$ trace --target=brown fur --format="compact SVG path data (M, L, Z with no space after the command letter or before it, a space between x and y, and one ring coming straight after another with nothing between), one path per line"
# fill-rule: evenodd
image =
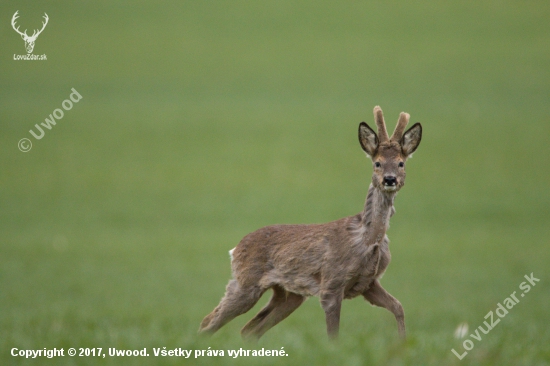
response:
M391 257L388 239L386 235L390 218L395 212L393 204L396 193L404 185L405 175L404 162L420 143L421 127L418 123L403 135L408 115L402 112L396 131L399 142L388 138L380 107L375 107L374 114L380 135L385 134L384 138L377 136L364 121L359 127L359 140L363 150L373 159L374 171L363 211L359 214L324 224L304 225L279 225L267 226L245 236L231 253L233 278L227 286L225 294L220 303L201 323L200 332L212 333L237 316L250 310L266 290L273 289L273 295L270 301L241 331L242 337L258 339L269 329L292 313L308 296L318 296L326 316L327 332L331 338L338 336L341 300L361 295L372 304L385 308L393 313L397 321L400 335L405 336L404 312L401 304L381 287L379 280L389 264ZM390 175L396 182L390 187L385 183Z

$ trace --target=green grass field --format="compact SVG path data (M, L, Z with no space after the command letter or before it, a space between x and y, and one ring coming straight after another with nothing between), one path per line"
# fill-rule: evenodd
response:
M548 165L550 125L550 4L539 2L486 1L482 2L244 2L39 2L9 0L0 5L0 365L209 365L213 364L278 365L550 365L550 283L548 238L550 234L550 169ZM343 302L339 342L327 341L323 311L314 297L254 345L241 341L238 330L268 301L268 294L248 313L234 320L209 339L197 338L198 323L218 304L230 275L229 252L245 234L266 225L278 223L322 223L360 212L373 169L357 142L357 124L363 120L373 126L372 107L381 105L391 131L401 110L424 125L423 142L407 166L407 186L399 193L389 235L393 259L381 283L405 306L408 341L400 343L393 315L358 298ZM152 357L77 357L26 359L9 354L12 349L87 348L148 349ZM532 273L541 280L480 342L469 337L491 312ZM17 9L21 28L38 28L45 11L50 22L37 40L33 54L47 54L47 61L15 61L12 54L26 54L23 42L9 24ZM67 99L73 87L83 96L40 141L28 133ZM153 348L225 350L226 356L191 359L152 356ZM285 349L288 357L229 358L227 349ZM472 339L474 347L460 362L450 349L463 353L463 340ZM463 322L470 324L467 338L455 339L454 330ZM16 146L22 137L32 140L32 150L23 154Z

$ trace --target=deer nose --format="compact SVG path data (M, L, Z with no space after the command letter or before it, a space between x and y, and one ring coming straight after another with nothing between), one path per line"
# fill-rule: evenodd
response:
M385 176L384 179L384 184L389 186L393 186L396 185L397 181L396 177L394 176Z

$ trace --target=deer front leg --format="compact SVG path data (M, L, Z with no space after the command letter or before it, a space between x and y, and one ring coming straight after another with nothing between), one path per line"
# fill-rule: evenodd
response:
M401 303L384 289L383 289L378 280L375 280L372 284L369 289L364 292L363 295L367 301L374 305L385 308L394 314L397 322L398 326L399 335L403 338L406 336L404 318L404 311Z
M321 305L325 312L326 318L327 332L330 339L334 339L338 338L341 307L341 304L343 299L343 295L340 291L338 292L330 292L322 293L320 297Z

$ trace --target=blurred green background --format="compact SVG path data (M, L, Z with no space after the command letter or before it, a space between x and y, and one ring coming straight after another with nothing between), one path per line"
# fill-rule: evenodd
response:
M501 1L329 2L299 1L256 2L104 1L3 1L0 10L0 364L137 364L308 364L331 365L550 365L549 189L550 3ZM323 313L317 299L311 299L254 345L242 343L238 330L268 301L268 294L248 313L234 320L209 340L196 337L200 320L218 304L230 275L228 252L248 232L272 223L323 223L361 211L372 171L357 141L358 122L372 123L372 107L381 105L391 131L401 110L424 126L423 142L407 166L407 185L398 196L389 234L393 259L381 283L404 305L409 338L399 343L395 320L387 310L369 306L361 297L343 303L340 342L327 342ZM161 347L194 349L285 348L288 358L202 358L185 361L178 358L68 358L27 360L10 356L10 349L89 347L136 349ZM450 351L464 352L462 341L453 335L459 323L468 322L471 332L531 273L541 281L460 362ZM13 54L26 54L23 42L9 22L17 9L21 29L39 28L45 11L51 20L36 42L34 54L47 54L47 61L13 61ZM84 97L39 141L28 133L67 99L73 87ZM16 145L22 137L32 140L32 150L23 154Z

